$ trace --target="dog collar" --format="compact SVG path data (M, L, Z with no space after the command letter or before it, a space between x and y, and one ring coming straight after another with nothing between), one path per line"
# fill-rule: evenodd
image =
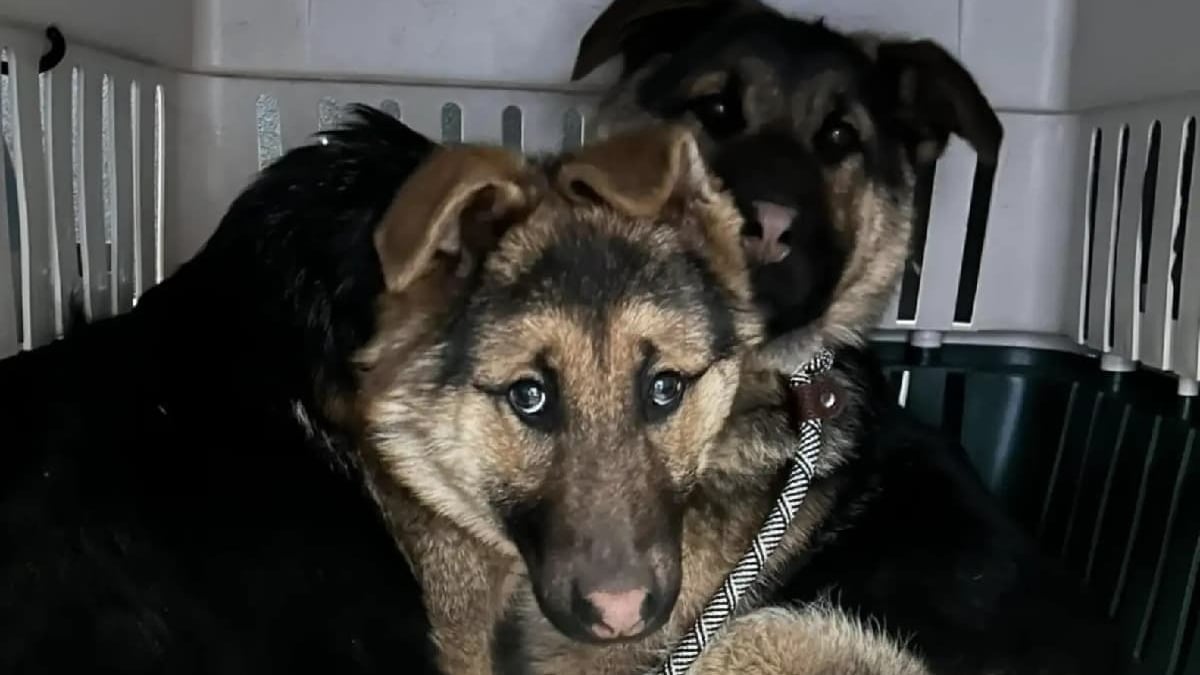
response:
M836 388L823 376L833 365L833 353L824 347L789 377L789 386L796 395L799 418L799 443L790 460L786 481L773 506L751 544L725 579L720 589L709 601L690 631L682 637L655 673L659 675L683 675L736 612L740 600L759 578L770 556L776 551L805 497L815 473L815 466L821 445L822 420L836 414L844 403Z

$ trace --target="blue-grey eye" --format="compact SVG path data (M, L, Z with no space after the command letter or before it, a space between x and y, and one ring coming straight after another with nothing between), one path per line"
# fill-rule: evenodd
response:
M510 405L516 413L524 417L535 416L545 409L548 399L545 388L540 382L530 379L524 379L516 382L509 387L507 397Z
M672 408L678 405L684 390L684 380L679 373L667 371L656 375L651 382L649 399L654 405L660 408Z

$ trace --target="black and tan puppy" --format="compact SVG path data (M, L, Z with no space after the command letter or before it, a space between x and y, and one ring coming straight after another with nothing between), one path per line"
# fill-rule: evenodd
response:
M581 77L612 57L623 56L623 77L599 106L599 134L654 119L667 119L690 125L702 140L705 157L733 193L746 219L746 247L756 265L755 286L775 335L801 327L852 343L882 309L909 248L915 180L940 156L951 134L959 134L976 149L982 162L995 163L1002 134L1000 122L972 78L953 57L931 42L888 41L872 36L846 36L817 23L788 18L753 0L616 1L599 17L582 40L573 75Z
M818 344L840 349L836 370L846 408L827 427L819 481L797 528L806 531L760 596L762 604L806 602L830 593L839 605L907 639L938 673L1103 673L1118 667L1114 646L1075 588L993 502L957 445L910 422L891 400L877 366L862 346L893 292L910 246L916 186L954 133L972 144L981 162L995 164L1003 131L997 117L969 73L947 52L933 43L838 33L819 23L790 18L754 0L615 0L582 38L574 75L579 78L614 56L623 58L622 77L600 106L600 135L653 120L672 120L695 129L704 155L733 194L747 222L743 245L752 261L755 298L767 324L766 342L744 374L734 416L699 482L728 487L772 481L795 442L784 432L782 394L770 395L769 381L801 364ZM551 664L563 648L543 645L539 653ZM722 536L748 537L737 527Z
M378 335L362 355L365 453L375 489L423 586L445 673L543 672L620 673L653 661L653 650L690 620L760 517L756 502L741 504L708 492L702 477L712 463L740 381L742 358L758 343L760 329L740 240L741 218L705 170L692 136L677 129L659 128L615 137L567 156L530 163L499 149L463 146L438 150L404 186L376 239L389 289L381 302ZM787 635L792 647L777 643L763 663L794 662L792 649L812 651L798 672L924 673L916 659L836 611L814 609L779 626L775 615L749 616L736 623L729 635L749 647L765 637ZM723 672L732 663L757 671L735 642L732 649L715 649L697 672ZM539 631L568 646L561 660L544 660L528 641ZM722 522L737 525L730 538L713 535Z

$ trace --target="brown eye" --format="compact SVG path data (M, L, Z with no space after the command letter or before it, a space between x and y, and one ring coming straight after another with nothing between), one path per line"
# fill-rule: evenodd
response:
M744 131L747 125L742 109L738 83L731 78L722 91L698 97L688 102L685 106L687 111L691 112L704 127L706 132L716 140L724 139Z
M725 102L717 98L712 98L701 102L697 104L696 109L697 114L709 122L720 123L724 123L728 121L728 110Z
M849 123L841 119L832 119L822 127L815 140L815 148L823 160L827 163L833 164L841 161L851 154L861 149L861 141L857 130Z

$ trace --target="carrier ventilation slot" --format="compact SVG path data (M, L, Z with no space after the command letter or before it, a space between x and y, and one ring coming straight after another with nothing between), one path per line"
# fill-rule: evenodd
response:
M261 170L282 156L283 146L279 105L276 97L269 94L260 94L256 102L256 125L258 148L258 168Z
M451 144L463 143L463 115L461 107L456 103L452 102L448 102L443 105L440 118L441 122L441 139L444 143Z
M1090 300L1092 287L1091 265L1095 244L1096 225L1100 164L1103 147L1103 131L1099 127L1093 130L1086 193L1086 208L1083 250L1080 333L1080 342L1085 344L1089 336L1088 328L1092 309Z
M931 162L918 176L915 184L913 230L910 254L903 271L898 304L897 321L912 321L916 318L922 275L934 184L936 176L936 163Z
M319 131L327 131L335 128L340 123L341 111L336 100L331 97L322 97L318 103L318 127Z
M1194 423L1173 416L1138 394L1140 388L1120 377L1089 385L1073 382L1065 410L1057 454L1050 472L1036 532L1045 550L1062 558L1067 569L1080 576L1091 593L1107 602L1108 615L1119 625L1125 648L1140 663L1138 672L1177 673L1184 658L1184 646L1195 629L1195 593L1200 535L1200 463L1196 459L1197 433Z
M1176 675L1184 675L1195 672L1200 665L1200 651L1195 648L1200 645L1200 621L1200 603L1196 599L1197 576L1200 571L1200 537L1198 537L1193 547L1189 572L1183 600L1184 614L1173 637L1174 647L1170 658Z
M962 264L957 292L954 319L956 323L969 324L973 318L991 201L997 168L996 164L977 162L973 180L963 252Z
M1129 141L1129 124L1121 127L1118 144L1117 166L1114 187L1115 194L1112 212L1112 231L1108 242L1106 284L1108 290L1104 347L1106 351L1111 350L1115 340L1116 321L1115 317L1117 288L1115 283L1116 267L1116 252L1122 226L1126 224L1121 217L1124 198Z
M383 99L380 104L380 110L392 117L398 120L402 120L402 111L399 102L393 99Z
M1153 671L1167 673L1174 672L1180 647L1176 640L1180 624L1186 624L1187 604L1186 581L1191 570L1194 546L1197 534L1194 519L1188 517L1189 512L1194 513L1196 493L1194 482L1196 474L1192 462L1196 442L1196 433L1193 429L1184 439L1179 437L1183 449L1182 454L1174 468L1176 472L1161 539L1153 541L1152 551L1154 555L1153 573L1142 616L1134 641L1133 652L1135 659L1145 662L1149 658L1154 660Z
M1150 258L1161 148L1161 123L1157 120L1151 125L1146 163L1143 178L1141 201L1141 216L1138 240L1138 284L1137 307L1138 313L1144 314L1146 310L1149 279Z
M524 148L524 123L521 109L515 105L509 105L504 108L501 114L501 140L504 147L517 152L522 152Z
M561 146L562 150L566 151L570 151L581 147L585 141L585 124L583 115L577 110L573 108L565 112L563 118L563 134Z
M1119 426L1113 441L1113 452L1103 484L1096 518L1089 542L1082 578L1085 585L1091 585L1095 575L1097 559L1109 514L1110 504L1114 503L1114 482L1118 477L1118 469L1124 459L1122 451L1127 441L1131 412L1127 406L1122 412Z

